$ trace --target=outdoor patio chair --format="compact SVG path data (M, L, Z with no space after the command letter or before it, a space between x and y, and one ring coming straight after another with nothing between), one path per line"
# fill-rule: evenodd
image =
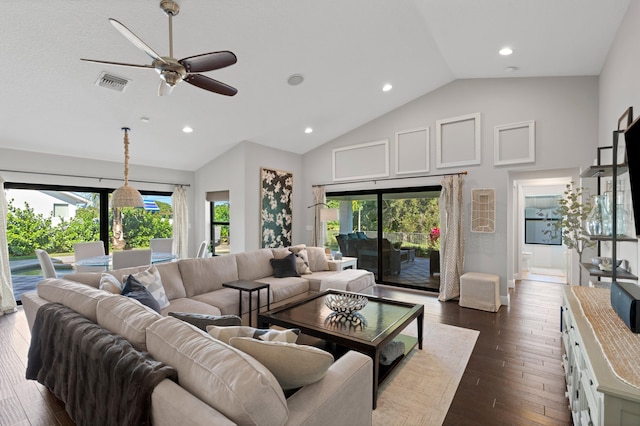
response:
M120 269L130 267L147 265L151 265L152 249L135 249L133 250L114 251L112 258L112 270Z
M150 247L153 252L158 253L173 253L173 238L150 238Z
M53 262L51 258L46 250L36 249L36 253L44 278L56 278L57 276Z

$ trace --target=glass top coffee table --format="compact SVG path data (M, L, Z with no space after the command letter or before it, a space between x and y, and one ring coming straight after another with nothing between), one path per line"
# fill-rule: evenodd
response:
M418 336L417 340L419 349L422 349L422 342L424 311L423 305L404 302L369 296L367 305L362 309L350 320L332 315L333 311L326 306L324 302L327 295L348 293L335 290L330 290L303 300L258 315L258 323L261 328L273 325L289 328L299 328L302 333L363 353L371 357L373 361L373 409L376 406L380 367L380 351L415 319L417 319Z

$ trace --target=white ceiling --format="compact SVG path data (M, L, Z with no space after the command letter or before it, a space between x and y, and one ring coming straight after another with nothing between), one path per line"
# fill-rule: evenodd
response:
M168 97L157 97L159 77L154 70L117 67L79 61L81 57L146 65L151 61L108 23L109 16L120 21L161 55L168 55L168 19L159 8L159 0L0 0L0 52L5 76L0 80L0 147L122 162L122 126L131 127L131 163L185 170L198 169L239 142L248 141L302 154L453 80L467 78L586 75L598 75L630 0L185 0L179 1L182 10L173 20L174 56L178 59L211 51L231 50L238 56L238 64L205 74L239 89L235 97L216 95L183 82ZM132 81L122 94L94 84L103 70ZM286 79L295 72L306 76L301 86L289 86ZM508 44L515 52L509 57L499 56L497 51ZM180 131L185 124L196 129L189 135ZM382 93L381 86L392 82L393 91ZM504 71L509 65L520 68L515 72ZM312 134L303 133L306 126L315 128Z

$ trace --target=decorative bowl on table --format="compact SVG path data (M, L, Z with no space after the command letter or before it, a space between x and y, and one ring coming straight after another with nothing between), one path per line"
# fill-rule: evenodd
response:
M330 294L325 297L324 302L328 308L335 312L345 314L350 314L358 311L365 307L368 302L367 298L363 296L355 294Z
M599 267L602 265L610 265L612 260L611 257L595 257L591 259L592 264ZM616 261L617 265L615 266L619 267L624 259L617 259Z

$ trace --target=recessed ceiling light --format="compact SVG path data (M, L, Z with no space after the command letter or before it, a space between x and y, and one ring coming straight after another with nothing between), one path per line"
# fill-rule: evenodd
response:
M300 85L304 80L304 76L300 74L294 74L290 76L287 81L289 85L294 86Z
M182 131L185 133L189 133L193 132L193 128L189 127L191 126L186 126L184 127L183 127Z
M385 92L387 92L391 90L393 86L391 84L387 83L383 86L382 90Z
M514 72L519 70L519 68L515 66L510 66L505 68L505 71L510 72Z
M305 133L308 134L312 133L313 132L313 128L309 127L305 128Z
M141 117L140 116L140 121L144 123L146 123L150 122L150 119L147 117L143 117L145 116Z
M511 55L513 52L513 50L512 49L508 47L503 47L499 52L500 55L505 56Z

